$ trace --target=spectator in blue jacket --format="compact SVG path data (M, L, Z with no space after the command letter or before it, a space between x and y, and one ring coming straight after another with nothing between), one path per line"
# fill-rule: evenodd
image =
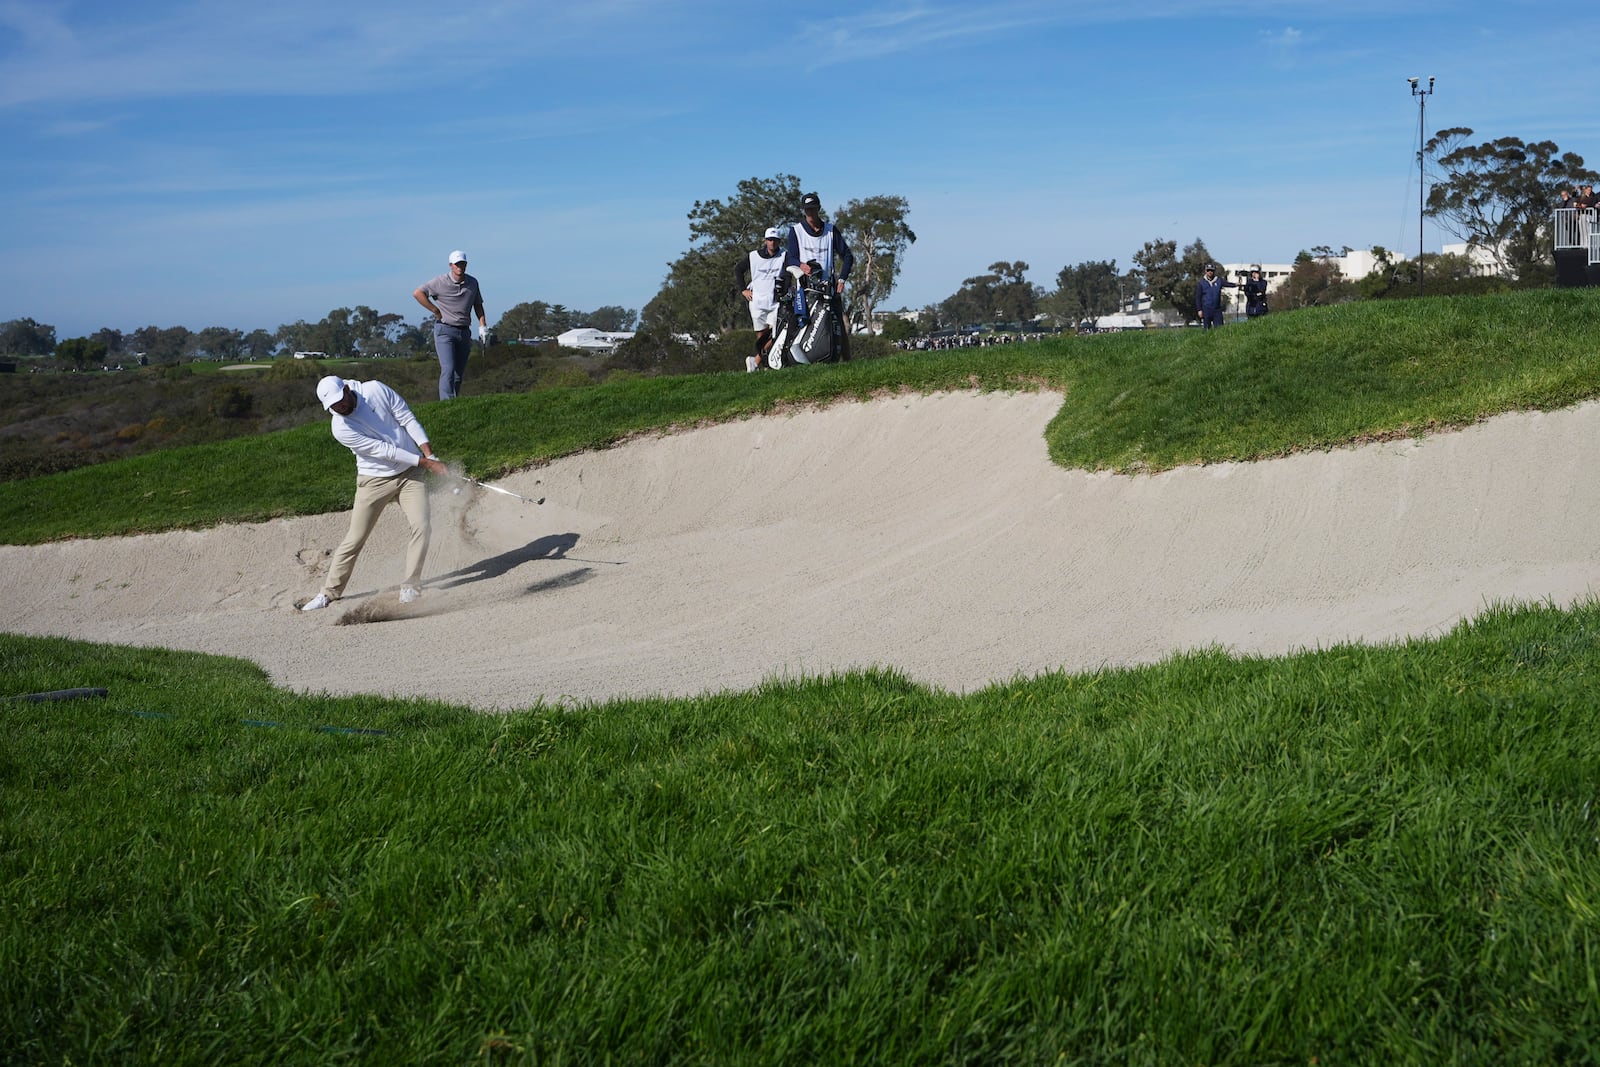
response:
M1207 263L1196 290L1196 313L1205 329L1223 325L1222 302L1222 289L1226 287L1238 287L1237 283L1217 277L1217 269L1214 264Z

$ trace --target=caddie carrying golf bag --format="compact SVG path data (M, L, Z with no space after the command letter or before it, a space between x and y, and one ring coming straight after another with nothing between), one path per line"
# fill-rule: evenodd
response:
M773 342L767 356L768 366L774 369L799 363L806 364L848 359L848 351L841 306L832 282L824 276L819 264L811 262L812 273L796 277L786 271L779 276L777 292L778 314Z

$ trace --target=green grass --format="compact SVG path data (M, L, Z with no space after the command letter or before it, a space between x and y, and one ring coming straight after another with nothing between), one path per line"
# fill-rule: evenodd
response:
M102 685L107 698L0 706L0 1063L697 1063L1534 1064L1600 1061L1600 731L1600 605L1497 607L1439 639L1254 660L1201 652L1145 668L1013 680L963 698L925 689L885 669L676 701L633 701L487 717L439 702L289 695L241 660L0 634L0 696ZM1588 293L1559 292L1345 307L1224 329L1100 337L756 377L733 373L420 406L439 448L484 475L653 429L904 389L1059 387L1067 397L1047 443L1059 463L1122 469L1267 455L1470 422L1501 410L1565 405L1595 395L1596 303ZM176 526L347 507L350 459L321 426L0 486L0 527L9 541Z
M16 637L0 638L4 675L22 691L105 685L108 699L7 706L0 790L6 829L0 856L0 1060L16 1062L370 1062L1023 1063L1580 1063L1600 1057L1600 797L1593 689L1600 666L1600 605L1495 611L1440 640L1265 660L1196 653L1151 668L1018 680L963 698L931 692L883 672L764 687L752 693L485 717L429 702L291 697L240 661ZM321 732L316 726L385 730L382 735Z
M1051 457L1064 466L1138 471L1183 464L1259 458L1465 424L1503 411L1561 407L1600 394L1600 295L1586 289L1398 302L1374 302L1276 315L1217 331L1175 330L1058 340L977 350L922 354L755 376L738 373L624 380L595 386L415 404L439 452L477 476L493 476L572 452L609 446L631 434L768 413L791 406L859 399L902 390L1054 388L1065 391L1064 405L1045 435ZM349 502L349 457L320 425L142 456L15 483L0 483L0 539L12 544L158 530L344 509Z
M1403 304L1374 302L1276 315L1219 331L1166 331L1087 340L1121 342L1082 349L1068 402L1048 433L1052 457L1064 466L1152 471L1189 463L1257 459L1371 439L1461 426L1510 410L1558 408L1600 395L1600 293L1571 289L1497 296L1445 298Z

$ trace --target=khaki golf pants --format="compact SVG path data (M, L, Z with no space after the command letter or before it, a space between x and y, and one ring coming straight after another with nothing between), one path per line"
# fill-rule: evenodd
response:
M390 503L397 500L410 528L410 537L407 545L405 574L401 584L419 588L429 543L430 529L427 487L421 473L416 469L392 476L358 476L349 530L334 553L323 591L332 600L340 597L351 575L357 558L383 510Z

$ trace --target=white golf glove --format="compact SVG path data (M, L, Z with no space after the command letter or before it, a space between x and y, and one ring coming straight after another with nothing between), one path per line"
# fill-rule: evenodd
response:
M486 345L488 336L488 329L486 324L480 324L479 329L479 337L481 342Z

